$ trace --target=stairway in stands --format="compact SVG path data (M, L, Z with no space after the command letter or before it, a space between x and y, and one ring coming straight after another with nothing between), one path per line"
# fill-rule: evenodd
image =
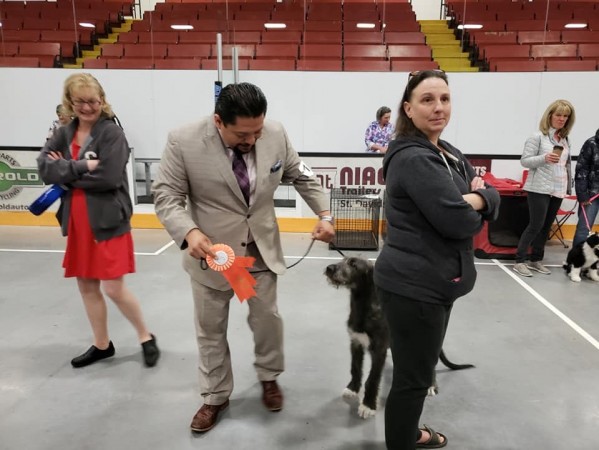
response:
M98 45L94 45L93 50L82 50L82 56L76 59L76 64L64 64L63 67L68 68L81 68L85 59L97 59L101 54L101 44L115 44L118 40L118 35L121 33L130 31L133 21L131 18L125 18L123 23L121 23L119 27L112 27L111 32L104 38L98 38Z
M432 51L433 59L438 63L440 68L446 72L478 72L480 68L472 66L468 53L462 51L460 42L449 27L447 21L443 20L420 20L421 31L426 35L426 43L431 47Z

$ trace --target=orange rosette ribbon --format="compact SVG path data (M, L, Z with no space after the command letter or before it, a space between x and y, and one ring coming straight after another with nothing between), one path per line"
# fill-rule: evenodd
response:
M256 258L251 257L244 257L236 256L231 247L225 244L216 244L211 247L212 252L216 255L216 259L207 254L206 259L207 265L213 270L221 273L227 280L240 301L240 303L256 295L254 288L257 282L247 269L253 267Z

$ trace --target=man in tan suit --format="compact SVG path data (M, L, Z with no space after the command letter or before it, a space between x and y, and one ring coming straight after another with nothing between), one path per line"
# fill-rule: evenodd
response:
M254 266L257 294L249 300L249 324L254 336L255 367L263 388L262 401L270 411L280 411L283 405L283 396L275 379L284 369L282 320L278 313L276 297L277 276L284 273L285 266L274 208L273 194L281 182L290 182L320 219L312 232L313 239L329 242L334 236L333 220L330 214L326 196L310 170L300 159L281 124L265 120L267 101L261 90L248 82L225 86L217 99L214 115L170 132L153 189L156 213L180 249L185 249L183 266L190 276L195 307L195 321L199 355L200 385L204 403L193 418L190 429L200 432L208 431L215 426L219 413L228 406L233 387L233 379L227 335L229 305L233 292L223 275L215 271L202 269L199 259L214 255L211 248L214 243L228 244L236 255L256 257Z

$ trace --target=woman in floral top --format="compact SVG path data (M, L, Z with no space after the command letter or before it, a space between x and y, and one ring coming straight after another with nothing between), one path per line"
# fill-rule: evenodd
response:
M389 141L390 141L394 132L394 126L390 123L391 111L389 107L383 106L377 110L376 117L377 120L372 122L367 129L365 133L365 137L366 151L376 153L386 153Z

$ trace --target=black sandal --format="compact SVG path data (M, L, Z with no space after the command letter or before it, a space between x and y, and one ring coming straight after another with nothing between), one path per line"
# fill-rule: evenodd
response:
M434 430L426 425L424 425L424 429L420 431L425 431L430 434L430 438L425 442L416 444L416 448L431 449L441 448L446 446L448 441L446 436L440 433L435 432Z

